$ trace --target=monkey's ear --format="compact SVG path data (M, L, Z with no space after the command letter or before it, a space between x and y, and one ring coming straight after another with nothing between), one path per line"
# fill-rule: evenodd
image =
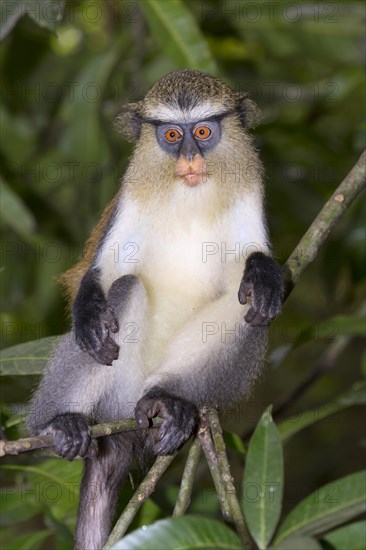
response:
M141 102L127 104L123 107L121 112L116 118L114 122L114 126L117 131L129 142L133 142L137 141L140 135L141 127L141 118L140 116Z
M245 129L250 129L255 127L260 121L261 117L261 113L258 107L255 102L248 98L247 93L237 93L237 110L242 124Z

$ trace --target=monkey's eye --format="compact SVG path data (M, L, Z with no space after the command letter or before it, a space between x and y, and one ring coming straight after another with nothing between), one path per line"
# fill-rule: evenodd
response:
M178 129L174 128L169 128L165 133L165 137L167 140L168 141L172 143L177 141L181 139L182 138L182 134Z
M204 140L210 137L212 133L211 129L207 126L197 126L199 127L195 128L194 133L195 137L199 139Z

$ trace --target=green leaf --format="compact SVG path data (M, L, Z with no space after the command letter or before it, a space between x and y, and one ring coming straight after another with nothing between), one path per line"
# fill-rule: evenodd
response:
M62 20L65 1L63 0L26 0L26 2L22 2L26 5L26 12L39 26L47 28L52 31L56 30L58 25Z
M335 550L343 550L347 548L352 548L352 550L364 550L366 545L366 520L356 522L345 526L333 531L322 537L322 541L326 541Z
M353 315L346 315L330 317L322 322L314 325L314 323L309 324L302 329L293 343L280 346L270 354L271 361L275 366L286 359L290 352L302 345L315 340L335 343L339 343L342 337L351 336L361 336L366 335L366 318L364 314L364 307L358 312Z
M293 535L294 534L299 535L310 536L319 534L349 520L357 515L362 513L366 508L365 493L366 471L361 471L340 479L328 484L311 494L302 501L291 511L282 524L276 539L276 543Z
M82 461L69 462L58 458L52 458L38 462L36 466L29 466L10 464L0 466L1 470L8 472L16 472L15 478L17 482L13 492L20 501L19 506L19 517L27 513L23 508L37 507L41 506L43 511L47 516L47 525L60 532L61 525L56 527L59 522L63 523L66 529L73 530L75 522L79 497L80 482L82 471Z
M223 523L218 521L201 517L187 516L161 520L150 526L146 526L133 532L122 539L113 546L112 550L150 550L176 550L189 550L193 548L207 549L242 550L242 545L236 534Z
M190 11L181 0L143 0L140 5L145 15L147 22L151 28L155 38L158 40L163 51L168 57L172 59L179 68L188 68L200 70L208 72L212 74L217 74L217 68L206 41L197 24L196 20Z
M32 213L23 201L8 185L0 176L0 193L1 197L0 206L0 212L3 224L5 224L11 228L21 236L26 236L30 233L34 232L36 225L36 221Z
M366 404L366 381L360 381L355 384L331 403L327 403L315 409L309 410L290 418L278 425L278 428L282 441L285 441L303 429L344 409L354 405L362 405Z
M315 539L308 537L303 537L291 537L282 542L275 546L271 546L268 550L322 550L321 544Z
M1 134L2 138L0 142L1 151L11 165L15 167L17 172L21 172L22 163L27 161L31 156L33 160L37 143L37 135L34 126L34 122L32 121L23 114L14 115L5 105L0 105Z
M53 336L21 344L7 348L1 352L0 363L0 375L4 376L27 375L37 375L42 374L45 367L54 348L60 339L60 336Z
M26 475L35 485L40 484L45 481L57 486L60 490L64 489L69 491L70 480L79 480L82 465L80 461L76 461L71 464L62 460L57 458L48 460L35 466L31 466L8 464L0 465L0 469L10 471L19 471ZM35 498L38 502L40 496L35 490ZM48 496L44 493L45 499Z
M283 451L278 431L272 419L270 407L263 414L250 441L247 453L243 489L242 506L250 533L260 549L266 548L274 532L281 513L284 480Z
M324 326L325 331L329 330L329 326L334 323L335 330L337 335L341 334L345 335L366 336L366 319L365 315L343 315L334 317L325 323L320 325L320 329Z
M225 444L228 449L233 450L241 454L245 454L246 451L245 446L242 440L239 436L239 435L233 432L224 431L223 434Z
M143 525L147 525L151 524L164 516L161 509L153 500L149 498L142 506L140 510L137 518L138 522L135 527L139 527Z
M361 364L361 373L365 378L366 376L366 352L364 352L362 357Z
M53 535L52 530L46 529L48 530L43 530L29 533L21 535L18 537L13 537L9 542L2 545L2 550L37 550L40 548L44 547L43 542L48 538Z
M55 30L62 19L64 7L64 0L12 0L11 2L7 1L2 2L0 6L0 40L6 37L13 28L19 19L25 14L29 15L39 26L47 28L50 30Z
M24 3L19 0L14 0L11 2L1 2L0 7L0 40L3 40L9 33L13 28L17 22L22 16L25 11L25 7Z
M19 486L19 484L9 482L4 484L2 488L2 493L1 512L0 523L1 527L20 523L18 522L26 521L41 513L42 511L42 507L41 502L30 501L26 502L26 498L27 488L25 484L23 486Z

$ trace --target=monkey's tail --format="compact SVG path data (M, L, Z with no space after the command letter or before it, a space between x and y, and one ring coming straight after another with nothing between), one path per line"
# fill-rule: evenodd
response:
M110 533L118 498L120 486L127 477L133 457L137 458L141 466L140 456L142 456L146 434L133 431L98 439L98 454L90 458L86 458L80 492L80 499L76 529L74 550L101 550Z

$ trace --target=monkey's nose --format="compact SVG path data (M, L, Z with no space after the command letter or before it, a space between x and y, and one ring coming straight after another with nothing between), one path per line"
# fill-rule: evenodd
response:
M192 137L188 134L186 134L183 139L179 153L181 157L182 156L184 157L190 162L192 162L196 155L200 155L200 151L196 143Z

